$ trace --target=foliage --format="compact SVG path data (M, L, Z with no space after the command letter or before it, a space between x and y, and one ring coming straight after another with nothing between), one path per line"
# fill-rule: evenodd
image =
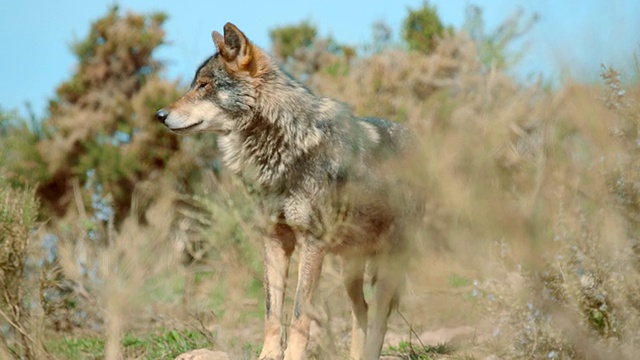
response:
M286 71L303 82L310 76L319 71L324 70L335 75L343 74L347 72L352 59L356 57L356 49L351 46L341 44L331 37L323 38L317 37L316 28L307 21L299 24L279 27L274 29L270 32L274 54L282 61Z
M8 134L9 129L13 126L15 126L15 123L19 118L16 111L4 111L0 107L0 134L1 138L6 138Z
M44 161L40 153L37 148L37 144L42 140L43 136L39 120L32 117L31 124L25 119L21 118L15 111L11 112L3 112L0 108L0 174L12 187L31 187L35 186L40 182L46 179L48 175Z
M309 47L316 40L317 32L316 27L307 20L298 24L278 27L271 29L269 35L272 43L273 53L282 60L285 60L289 57L294 55L297 49L303 49Z
M161 14L142 15L128 14L123 17L115 6L102 18L93 23L86 39L76 42L72 47L79 61L75 75L58 87L56 98L49 103L50 116L43 122L45 137L37 147L46 169L47 177L39 179L38 193L47 208L58 216L65 214L72 202L74 191L80 190L86 207L91 209L94 204L89 200L93 193L108 200L108 206L113 207L116 223L129 213L133 198L144 183L158 176L158 172L180 166L174 153L179 152L179 142L175 136L167 133L154 119L155 110L177 97L176 85L157 78L161 64L152 57L153 51L164 42L162 26L165 16ZM153 198L153 193L143 195L147 198ZM74 178L79 181L74 189Z
M408 9L408 14L403 23L403 27L402 36L409 46L409 49L425 53L430 53L436 47L436 39L444 34L445 29L437 13L436 7L431 5L425 1L420 9Z
M0 124L0 173L2 177L0 185L18 187L32 186L43 206L39 217L49 219L41 245L43 254L37 252L22 260L36 267L28 271L29 283L39 288L39 292L30 292L23 304L29 304L28 309L12 306L16 310L30 310L36 307L45 317L40 324L56 331L70 331L77 327L96 328L103 326L104 312L97 307L107 305L112 308L107 316L115 321L118 314L104 289L106 284L119 281L119 276L132 276L123 270L137 264L146 265L146 272L153 272L154 266L170 266L171 261L149 264L150 259L122 256L122 248L113 245L119 238L115 230L141 226L147 222L147 211L159 202L163 204L171 201L172 190L179 186L187 186L194 165L181 150L179 140L155 121L154 112L176 98L178 93L176 84L160 79L158 74L162 66L153 56L154 50L163 43L162 25L166 17L162 14L139 15L131 13L123 15L115 6L102 18L93 23L86 39L76 42L72 47L78 61L76 72L56 90L56 95L49 105L49 114L42 122L29 124L14 113L3 111ZM129 255L153 253L148 248L149 236L143 235L128 243ZM199 158L208 160L206 154L212 154L210 143L204 142L193 149L207 148ZM172 223L153 220L159 234ZM110 332L109 343L118 338L118 331ZM20 200L16 193L10 193L8 202ZM119 272L105 265L118 263ZM4 347L16 353L15 346L8 344ZM129 218L134 225L124 226L124 220ZM162 251L166 247L157 245L153 248ZM160 254L153 261L162 261ZM157 237L167 239L166 233Z
M378 21L373 23L372 28L372 41L371 48L374 53L382 51L390 46L392 39L393 31L389 25L382 21Z
M364 116L370 114L399 121L406 121L410 116L409 109L418 111L428 99L437 94L445 100L447 91L457 86L475 86L470 84L465 84L464 80L477 81L470 77L479 71L481 64L477 62L473 43L469 39L455 35L445 35L444 40L428 55L417 52L409 52L390 49L364 57L359 57L357 61L345 62L344 57L326 53L322 55L322 66L306 80L320 94L333 94L340 99L349 99L349 103L357 113ZM341 72L331 71L336 68L346 70Z
M538 16L534 14L526 20L524 17L524 13L522 9L518 9L515 13L489 33L485 27L482 10L479 6L473 5L469 5L466 10L465 15L465 21L463 28L471 37L476 43L478 47L478 56L487 69L494 67L501 70L510 68L517 64L525 54L525 47L515 52L510 48L529 31L538 22Z
M635 359L640 342L637 330L640 326L640 305L635 294L640 293L640 268L638 259L638 204L637 189L640 182L637 175L638 154L637 149L637 98L630 98L616 71L603 67L602 77L606 83L605 94L599 103L589 89L578 87L566 91L560 116L566 122L554 124L555 129L548 141L563 137L564 146L545 155L547 161L560 161L574 173L566 177L594 180L576 183L564 181L556 185L550 204L555 206L548 222L553 224L553 230L539 255L542 266L522 269L517 276L521 279L518 286L505 287L497 284L487 284L484 290L490 313L502 323L498 327L505 335L495 339L501 358L517 359L525 357L557 359L611 358L624 359ZM567 158L559 157L558 150L566 154Z

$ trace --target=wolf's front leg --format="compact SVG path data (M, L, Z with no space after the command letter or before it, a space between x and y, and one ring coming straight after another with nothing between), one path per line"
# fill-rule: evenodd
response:
M314 293L317 287L322 269L323 260L327 251L325 246L318 240L306 233L300 240L301 246L297 288L295 293L293 315L289 331L289 337L287 347L284 358L286 360L296 360L303 359L309 339L309 334L311 319L310 312Z
M285 290L289 264L291 255L295 247L295 238L291 230L287 227L283 225L276 225L274 235L265 239L264 246L264 262L263 266L264 280L265 306L265 337L261 353L258 359L270 359L277 360L282 358L283 350L282 338L283 334L282 314L284 293Z

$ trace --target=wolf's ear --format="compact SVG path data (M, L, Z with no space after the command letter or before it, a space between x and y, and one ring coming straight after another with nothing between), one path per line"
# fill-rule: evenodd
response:
M215 31L212 34L213 40L218 50L227 61L234 61L237 57L247 55L248 49L250 43L246 36L234 25L228 22L224 27L224 37Z
M240 71L247 71L256 76L255 72L261 67L260 62L264 60L261 53L237 27L231 23L227 23L224 27L224 36L214 30L212 33L212 38L218 50L223 58L230 67L231 70Z
M218 51L225 59L229 57L227 53L226 52L226 45L225 45L223 36L218 32L213 30L212 34L212 38L216 47Z

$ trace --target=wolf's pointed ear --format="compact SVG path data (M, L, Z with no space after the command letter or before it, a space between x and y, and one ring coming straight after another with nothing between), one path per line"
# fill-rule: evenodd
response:
M225 44L229 50L233 51L235 56L242 56L247 54L249 50L250 43L248 39L233 23L227 22L224 27L224 38Z
M217 49L229 67L233 71L247 71L253 76L257 76L260 71L264 70L267 63L265 61L265 54L253 45L245 35L232 23L226 23L224 27L224 37L216 31L212 31L212 37Z
M212 34L212 38L217 49L219 53L220 52L223 57L227 58L229 56L225 53L226 51L226 47L225 45L223 36L218 32L213 30Z
M228 22L224 27L224 37L216 31L212 32L212 38L218 50L225 59L225 60L230 61L236 60L237 57L246 55L248 52L248 48L250 44L249 40L246 37L236 26Z

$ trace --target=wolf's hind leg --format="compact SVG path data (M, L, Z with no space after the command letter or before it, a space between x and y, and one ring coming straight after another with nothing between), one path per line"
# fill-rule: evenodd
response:
M372 323L367 336L363 359L369 360L379 358L387 328L387 320L392 310L398 305L399 299L399 293L403 286L406 263L391 255L382 255L376 259L377 266L376 269L376 305Z
M295 246L295 238L292 231L287 227L283 225L276 225L274 236L264 240L264 262L263 266L265 303L265 336L261 353L258 359L271 359L276 360L282 358L283 350L283 329L282 316L283 302L290 259Z
M351 301L352 309L352 326L350 352L350 359L360 360L362 358L364 349L368 323L367 315L368 307L364 297L363 286L363 280L366 263L366 259L358 256L355 257L343 256L343 280L348 295Z

